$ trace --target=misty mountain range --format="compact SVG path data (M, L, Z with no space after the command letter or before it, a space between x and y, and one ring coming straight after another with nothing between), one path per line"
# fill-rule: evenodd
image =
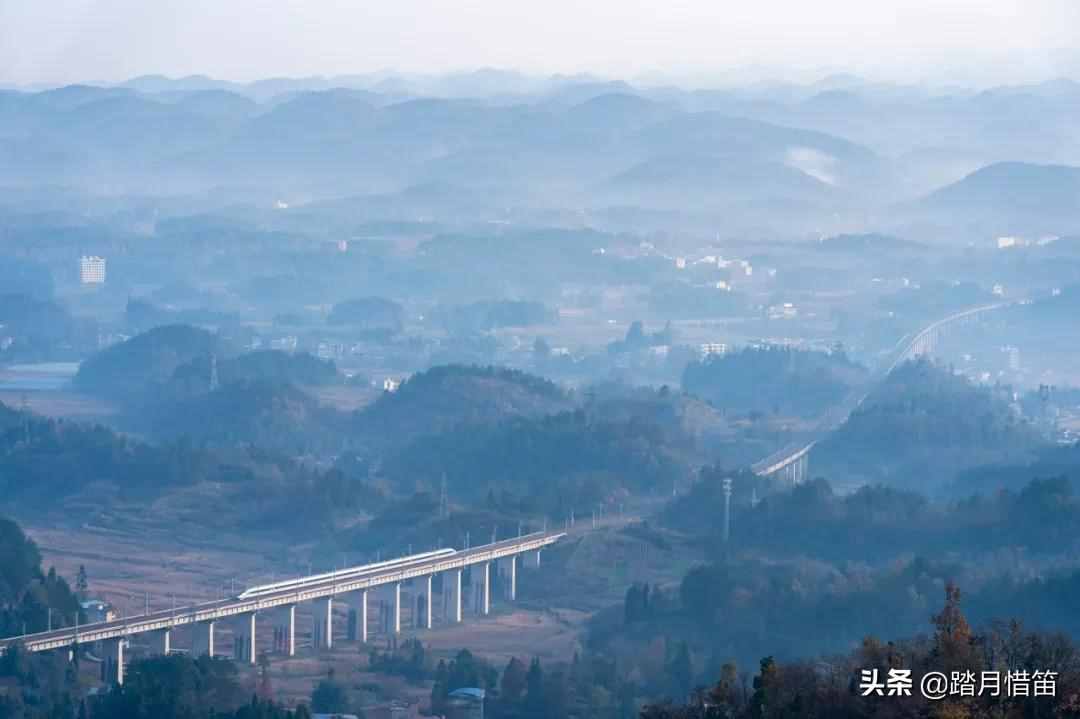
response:
M728 232L759 231L808 236L844 231L917 229L927 239L1012 234L1070 234L1079 230L1080 84L1064 80L1028 86L932 93L914 88L875 85L842 75L811 86L759 86L730 90L643 88L586 77L537 79L496 70L433 78L386 75L331 79L269 80L243 85L196 77L175 80L150 75L111 87L71 86L35 92L0 91L0 185L23 196L45 187L88 196L197 197L203 205L246 203L266 208L348 198L345 209L367 220L406 216L450 222L520 221L531 213L562 207L567 221L619 228L673 227Z

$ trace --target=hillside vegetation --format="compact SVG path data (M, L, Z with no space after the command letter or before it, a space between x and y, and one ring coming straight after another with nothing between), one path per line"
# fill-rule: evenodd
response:
M937 489L961 470L975 465L1021 457L1037 447L1040 441L1034 429L1010 407L1004 392L976 385L942 367L920 360L902 365L874 390L837 431L817 446L813 455L813 472L838 480L884 482L905 488Z
M744 413L813 415L821 413L843 400L848 391L865 377L865 369L849 360L841 353L810 352L784 347L743 348L739 351L706 358L688 365L683 373L682 382L684 390L707 400L716 407L731 412Z

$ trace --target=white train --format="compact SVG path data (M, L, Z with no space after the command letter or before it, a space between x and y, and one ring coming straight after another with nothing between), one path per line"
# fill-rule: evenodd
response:
M283 591L298 590L328 581L345 581L376 572L403 568L422 562L450 557L456 554L457 550L446 548L438 550L380 562L348 568L331 572L251 587L237 595L236 599L249 599Z

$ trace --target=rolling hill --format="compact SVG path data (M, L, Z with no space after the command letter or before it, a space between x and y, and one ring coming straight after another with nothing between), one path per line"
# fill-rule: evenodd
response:
M935 191L915 204L915 211L921 215L944 219L973 221L995 228L997 234L1034 234L1043 233L1066 234L1080 230L1080 167L1061 165L1047 165L1018 162L1001 162L984 167L951 184Z

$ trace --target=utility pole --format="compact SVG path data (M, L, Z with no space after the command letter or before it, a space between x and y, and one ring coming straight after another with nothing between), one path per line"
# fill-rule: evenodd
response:
M213 392L218 389L219 385L216 354L211 354L210 365L209 391Z
M23 414L24 424L24 441L27 446L30 442L30 416L27 397L25 393L21 397L21 409Z
M447 478L445 472L441 475L440 492L440 511L439 509L440 518L445 519L449 517L448 504L448 499Z
M732 480L729 478L723 480L724 508L723 535L723 543L727 546L730 536L730 524L731 518L730 513L732 489Z

